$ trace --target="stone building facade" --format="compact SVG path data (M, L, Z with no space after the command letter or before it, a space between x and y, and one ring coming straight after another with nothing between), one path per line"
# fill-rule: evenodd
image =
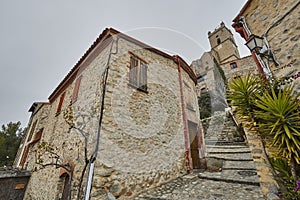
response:
M237 16L233 20L233 26L238 33L246 40L247 42L252 34L263 38L264 42L264 48L258 53L252 52L252 56L256 60L258 69L262 75L267 75L268 69L274 78L287 80L287 82L291 81L296 85L295 90L300 92L300 55L299 46L300 30L299 17L300 15L299 0L262 0L248 0Z
M25 195L25 199L73 199L77 198L80 183L84 191L88 175L85 164L92 155L97 155L95 165L91 193L91 199L101 199L108 195L125 198L129 197L142 190L160 184L192 169L200 168L204 153L203 152L202 134L195 86L197 79L191 68L178 56L169 55L111 28L104 30L98 38L53 92L49 98L49 102L35 102L28 111L32 112L24 140L20 147L15 162L15 166L33 171ZM51 145L50 151L54 152L56 156L45 150L40 155L43 146Z
M233 37L233 35L229 29L227 28L223 22L221 22L220 26L216 28L213 32L209 31L208 33L208 37L210 44L211 48L211 52L218 63L222 63L229 62L236 59L240 58L240 57L237 46Z
M229 79L233 77L240 76L250 72L255 74L259 73L257 71L256 64L253 59L249 56L243 57L241 58L239 54L238 48L236 44L231 31L227 28L223 22L221 22L220 26L216 28L213 32L209 31L208 34L208 38L211 46L211 50L209 52L205 52L201 57L201 58L192 62L191 66L195 73L198 78L205 77L205 74L208 74L209 71L213 70L213 65L219 65L224 72L226 78ZM208 79L209 83L213 82ZM210 77L213 78L213 76Z
M239 52L231 31L227 28L223 22L221 22L220 26L216 28L213 32L209 31L208 34L208 38L210 43L211 49L209 52L204 52L200 59L196 60L192 62L191 67L194 71L197 77L197 95L200 96L202 91L208 91L210 94L213 111L224 111L224 108L227 107L226 99L225 94L225 82L233 78L247 74L247 73L258 74L256 64L251 56L240 57ZM221 77L223 72L225 77Z

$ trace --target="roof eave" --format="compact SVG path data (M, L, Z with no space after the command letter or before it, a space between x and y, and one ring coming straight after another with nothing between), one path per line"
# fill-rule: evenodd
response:
M252 1L253 0L248 0L242 8L238 14L232 21L234 22L232 26L239 20L240 16L242 16L245 11L248 7L249 5Z

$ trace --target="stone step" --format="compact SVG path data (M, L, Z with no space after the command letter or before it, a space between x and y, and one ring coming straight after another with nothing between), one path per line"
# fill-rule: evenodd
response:
M239 161L253 161L253 159L251 155L247 153L248 154L209 154L205 157L210 158L212 158L222 160Z
M253 185L259 186L260 185L258 177L256 171L251 169L251 170L244 169L242 170L235 170L237 169L231 170L224 170L224 169L220 172L210 172L204 171L206 172L199 173L198 177L202 179L207 179L211 180L227 182L244 184Z
M215 149L207 149L207 153L210 154L241 154L250 153L252 152L248 149L249 150L245 149L219 149L213 148Z
M248 150L249 150L249 147L245 145L225 145L227 146L223 145L206 145L206 149L240 149L245 150L243 149Z
M233 160L235 161L229 160L224 160L223 163L222 169L249 169L256 170L256 169L255 165L253 161L249 161Z
M236 127L224 127L222 131L223 132L227 132L234 131L232 132L236 131Z
M244 142L239 142L227 141L211 140L207 140L206 138L205 143L207 145L225 145L223 146L228 145L233 145L231 146L236 145L242 145L246 146L246 143Z

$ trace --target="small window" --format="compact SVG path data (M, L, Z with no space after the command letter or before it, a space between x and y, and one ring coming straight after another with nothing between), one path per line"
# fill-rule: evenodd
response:
M36 119L32 125L28 138L27 142L30 142L31 140L36 127L37 121Z
M23 168L27 159L28 153L29 153L29 149L30 145L26 145L21 159L20 165L23 170Z
M59 103L57 109L56 114L57 112L57 114L61 112L62 106L64 99L65 95L65 91L60 97Z
M133 87L142 91L147 91L147 64L143 61L132 55L130 58L130 65L129 80L129 84Z
M39 131L35 133L35 135L32 140L31 143L32 144L36 143L41 140L41 139L43 132L44 128L40 128L42 129L39 129Z
M221 44L221 39L219 38L217 38L217 43L218 45Z
M197 78L197 83L199 83L205 80L206 78L206 74L202 75Z
M76 81L75 84L73 91L71 103L73 103L77 100L80 86L81 82L82 76L79 76Z
M232 62L234 63L230 63L230 68L233 69L237 68L237 66L236 62Z

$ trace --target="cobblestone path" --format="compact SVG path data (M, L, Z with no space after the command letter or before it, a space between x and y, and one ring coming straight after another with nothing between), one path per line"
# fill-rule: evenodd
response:
M250 184L240 183L227 182L218 180L212 180L199 178L197 173L187 175L183 176L176 179L160 186L149 190L145 192L134 198L134 200L257 200L264 199L260 190L260 186Z

